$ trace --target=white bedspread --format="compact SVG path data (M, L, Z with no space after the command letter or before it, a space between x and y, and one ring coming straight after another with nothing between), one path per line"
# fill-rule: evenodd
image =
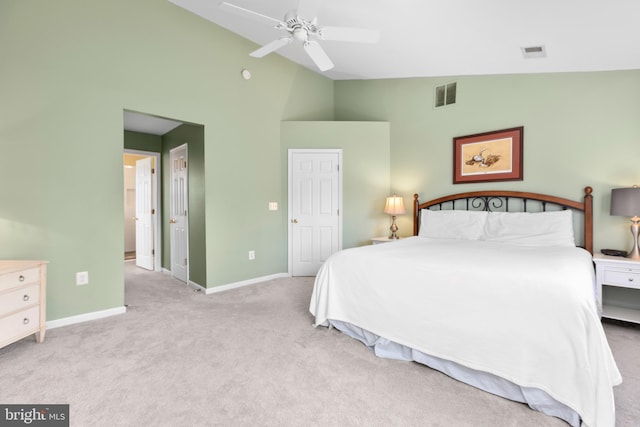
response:
M521 386L538 388L576 411L588 427L613 427L615 423L615 407L612 387L622 382L597 313L594 295L594 273L590 254L582 249L569 247L528 247L481 241L435 240L422 237L413 237L390 243L343 250L331 256L318 271L310 304L316 325L327 325L327 320L337 320L350 323L387 339L431 355L499 376Z

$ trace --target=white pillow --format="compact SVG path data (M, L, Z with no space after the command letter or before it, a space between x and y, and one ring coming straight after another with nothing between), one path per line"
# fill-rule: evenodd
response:
M523 213L489 212L483 230L482 240L504 242L527 246L575 246L572 214L570 210L533 213Z
M487 212L483 211L441 210L434 211L427 209L422 209L419 236L435 238L471 240L477 240L481 237L487 216Z

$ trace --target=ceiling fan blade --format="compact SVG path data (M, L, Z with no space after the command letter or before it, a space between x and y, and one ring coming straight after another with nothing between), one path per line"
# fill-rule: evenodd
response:
M261 58L274 51L292 42L292 37L286 37L288 38L283 38L275 40L267 44L251 53L250 52L250 56L258 58Z
M322 0L299 0L297 11L297 15L302 18L306 20L311 21L316 17Z
M325 71L330 69L334 67L334 65L323 49L319 43L312 41L308 41L303 44L305 50L310 57L316 65L321 71Z
M226 2L221 2L219 5L220 9L224 10L231 13L247 18L249 18L262 23L273 26L277 26L282 24L280 20L237 6Z
M323 27L319 29L319 37L324 40L353 42L366 43L377 43L380 38L380 32L376 30L356 28L340 27Z

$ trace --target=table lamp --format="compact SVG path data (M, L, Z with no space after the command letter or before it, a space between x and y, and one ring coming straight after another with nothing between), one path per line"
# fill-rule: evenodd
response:
M630 228L633 238L633 246L627 257L636 260L640 260L640 252L638 244L638 236L640 228L640 189L637 185L630 188L624 188L612 189L610 215L631 217L631 224Z
M390 228L391 232L389 239L395 240L400 238L397 235L398 228L396 224L396 215L400 215L406 213L405 206L404 208L403 198L394 194L394 195L386 198L386 202L384 210L384 213L388 214L392 216L392 224Z

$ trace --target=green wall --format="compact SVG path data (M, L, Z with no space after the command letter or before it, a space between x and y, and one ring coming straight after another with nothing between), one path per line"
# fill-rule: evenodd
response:
M371 238L388 234L389 218L383 212L386 198L389 194L390 172L389 168L390 134L389 124L385 122L282 122L282 152L281 156L283 164L287 165L288 149L325 148L342 149L343 175L343 248L369 244ZM287 194L288 177L286 168L282 170L283 194ZM286 253L287 249L285 241L284 246L278 249ZM288 207L286 202L281 209L287 212ZM284 229L288 227L285 216ZM411 202L405 198L405 203Z
M124 130L123 145L125 149L162 153L162 137L158 135L154 135L138 132Z
M391 123L391 189L406 198L417 192L425 200L454 192L474 191L488 188L511 189L555 194L573 199L581 199L585 185L593 186L595 226L594 246L597 250L604 247L631 248L631 238L627 218L609 216L610 189L640 184L640 70L604 72L407 79L335 82L335 120L383 120ZM452 184L452 169L453 137L506 128L524 125L524 180L498 183ZM457 81L457 104L438 109L434 108L434 86ZM409 234L411 217L405 216L398 219L401 235Z
M286 237L281 212L271 215L262 214L269 201L282 201L280 142L280 120L333 120L333 81L273 54L259 60L247 56L257 46L164 0L57 1L23 0L0 3L0 57L2 64L0 123L0 259L48 259L47 320L120 307L124 305L122 161L123 141L123 110L130 110L204 125L206 284L214 286L287 271L286 252L273 255L273 259L259 257L249 265L246 250L254 248L259 229L261 241L281 243ZM75 272L89 271L89 285L75 286ZM239 76L242 68L250 69L254 78L247 81Z

